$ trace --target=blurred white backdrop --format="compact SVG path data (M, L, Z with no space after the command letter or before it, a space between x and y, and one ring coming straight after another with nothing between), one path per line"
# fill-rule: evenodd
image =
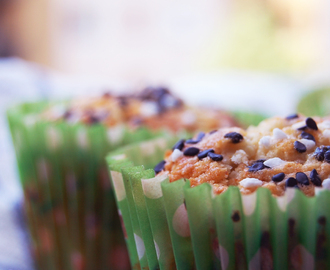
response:
M56 67L71 73L113 77L127 80L152 79L166 79L170 76L191 73L198 65L198 56L214 34L222 24L228 9L228 0L171 0L167 1L157 0L152 1L146 0L133 1L129 0L115 1L93 0L53 0L50 5L51 25L51 40L54 62Z
M184 76L193 72L214 70L227 65L242 68L268 67L288 71L303 71L304 75L321 69L330 70L330 55L327 50L330 38L330 34L328 30L330 7L327 0L290 0L286 1L262 0L169 0L139 1L127 0L118 1L96 0L49 0L48 9L48 34L50 47L51 65L57 69L72 74L113 78L134 82L153 79L166 80L175 76Z

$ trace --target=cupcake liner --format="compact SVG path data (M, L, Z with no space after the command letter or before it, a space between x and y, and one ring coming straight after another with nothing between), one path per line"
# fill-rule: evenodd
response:
M273 197L269 189L261 188L249 195L242 195L237 187L229 187L227 191L219 195L214 195L211 184L204 184L191 188L189 180L182 179L171 183L165 176L154 176L150 170L162 157L161 151L167 149L174 144L162 139L148 141L149 148L147 152L142 151L139 144L126 147L110 154L107 159L116 195L118 208L123 218L123 228L130 231L126 239L129 247L137 252L131 258L133 264L150 269L328 269L330 265L330 210L330 191L317 187L315 197L307 197L299 190L289 187L283 197ZM130 160L137 160L138 167ZM153 261L155 252L157 261ZM145 160L145 166L141 167Z
M101 125L85 126L80 124L52 123L42 121L36 117L49 103L22 104L11 109L7 113L16 153L20 177L23 190L28 223L33 242L34 254L39 269L129 269L129 263L126 254L126 250L118 216L117 209L104 158L107 152L115 149L119 146L163 135L164 131L154 132L145 128L140 128L133 132L123 125L107 128Z
M163 202L155 197L151 200L145 199L143 194L144 184L139 179L144 178L149 179L155 175L153 170L144 170L143 165L133 167L133 162L126 160L124 155L130 155L135 164L139 164L141 158L149 168L155 161L154 156L160 157L165 149L177 140L174 138L160 138L150 143L146 142L126 147L123 155L119 153L114 153L114 156L108 156L108 162L110 165L110 176L115 191L117 204L123 223L122 225L124 232L131 262L133 269L158 269L158 264L163 269L171 269L170 267L164 268L164 266L170 266L168 260L173 257L173 253L171 245L165 244L169 239L169 234L168 227L163 223L167 220ZM160 251L157 244L158 239L165 242L160 246L166 256L159 257ZM157 219L149 220L150 213L157 214ZM153 189L159 189L156 184ZM153 230L153 234L149 233Z

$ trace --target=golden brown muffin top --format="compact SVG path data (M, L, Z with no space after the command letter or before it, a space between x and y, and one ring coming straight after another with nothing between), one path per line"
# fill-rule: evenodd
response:
M311 118L300 115L291 115L286 118L276 117L265 120L256 127L250 127L246 130L237 127L223 128L206 134L201 132L193 139L179 141L172 149L167 151L165 155L165 160L158 164L155 168L156 173L168 175L171 182L183 178L190 179L192 187L204 183L210 183L213 187L215 193L219 194L223 192L230 186L238 186L243 195L254 192L259 187L266 187L276 196L281 196L288 187L298 188L308 196L314 196L316 186L330 187L330 120L325 118Z
M199 130L204 130L208 131L222 127L237 125L234 119L229 114L219 110L191 107L184 104L182 100L172 94L167 88L161 87L148 87L141 92L136 94L126 95L114 95L107 93L99 97L75 99L65 106L54 106L46 110L43 114L44 119L51 121L66 121L70 123L82 123L90 125L100 123L109 127L126 122L132 129L142 126L157 130L166 128L175 132L182 130L194 131Z

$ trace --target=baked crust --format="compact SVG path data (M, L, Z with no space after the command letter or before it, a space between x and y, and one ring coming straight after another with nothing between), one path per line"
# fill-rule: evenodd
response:
M223 192L230 186L238 186L242 194L249 194L255 191L260 186L268 188L276 196L281 196L288 187L298 188L308 196L313 196L315 192L315 186L322 186L330 176L330 121L326 118L307 118L301 115L295 117L291 116L287 118L276 117L265 120L256 127L250 127L246 130L234 127L230 128L222 128L212 134L208 133L198 142L192 145L186 142L181 150L177 148L175 156L172 149L166 152L164 169L159 174L168 174L170 181L175 181L182 178L190 179L191 187L205 183L210 183L213 187L215 193L219 194ZM211 155L199 157L198 154L194 156L188 156L183 153L190 147L198 148L200 153L206 150L213 150ZM221 161L216 161L212 159L213 154L222 155ZM316 154L323 150L323 158ZM329 146L329 159L327 159L327 146ZM243 138L237 142L238 134ZM182 152L181 156L178 151Z

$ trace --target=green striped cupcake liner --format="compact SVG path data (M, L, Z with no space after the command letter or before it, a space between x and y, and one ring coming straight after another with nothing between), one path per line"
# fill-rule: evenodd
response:
M41 120L36 116L51 104L41 102L19 105L9 110L7 114L16 154L21 183L24 193L25 207L37 268L42 269L78 269L130 269L129 261L112 190L106 165L104 158L108 152L126 144L156 137L167 132L153 132L145 128L140 128L133 133L123 125L119 125L113 128L107 128L101 125L88 126L77 124L71 125L67 123L49 123Z
M166 176L156 176L152 168L163 158L164 152L175 143L172 139L161 138L125 147L109 154L107 160L118 208L133 269L245 269L330 269L330 191L318 188L314 197L307 197L299 190L290 187L283 197L274 197L268 189L260 188L251 195L242 195L237 187L229 187L227 191L219 195L213 195L212 186L207 183L191 188L188 180L183 179L170 183Z

